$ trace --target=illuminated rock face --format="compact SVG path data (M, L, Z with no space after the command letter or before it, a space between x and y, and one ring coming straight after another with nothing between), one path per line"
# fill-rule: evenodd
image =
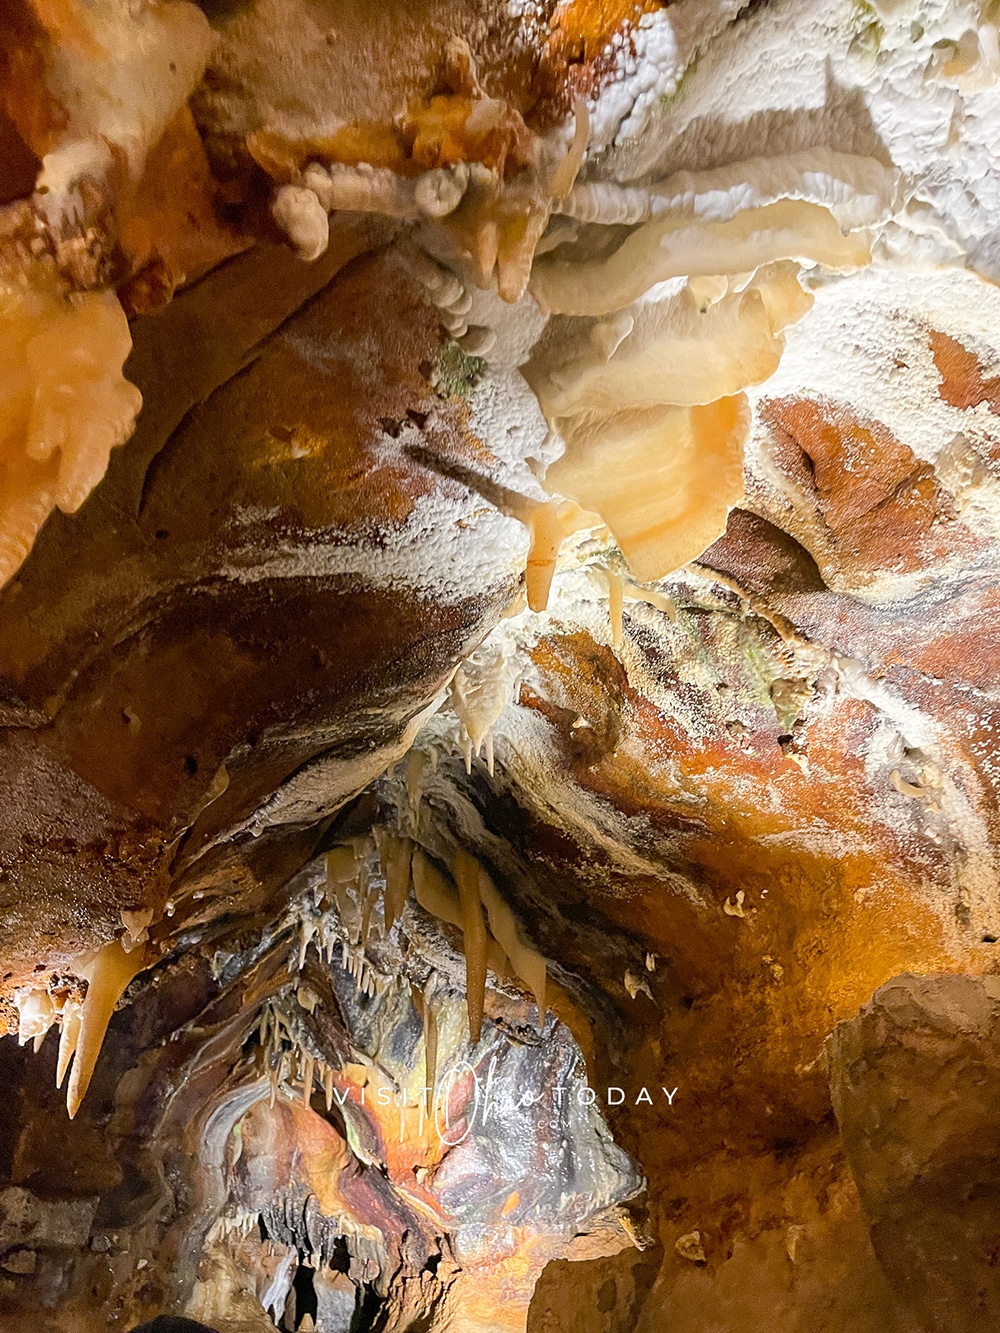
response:
M996 761L1000 402L998 35L993 7L962 0L507 4L291 4L16 0L0 65L0 1011L0 1082L11 1100L0 1142L0 1303L5 1327L79 1333L181 1312L222 1333L280 1328L627 1333L906 1333L984 1328L994 1297L993 1035L998 909Z

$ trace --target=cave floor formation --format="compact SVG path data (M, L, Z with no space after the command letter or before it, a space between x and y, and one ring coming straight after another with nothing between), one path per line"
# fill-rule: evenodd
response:
M36 0L6 0L0 19L0 1116L0 1326L4 1333L928 1333L981 1333L995 1325L1000 1287L1000 15L996 0Z

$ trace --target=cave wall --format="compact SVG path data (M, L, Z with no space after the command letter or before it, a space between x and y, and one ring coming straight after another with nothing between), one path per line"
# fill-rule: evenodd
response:
M1000 327L996 13L972 0L495 4L43 3L15 0L0 64L0 1015L8 1114L0 1142L0 1301L8 1327L76 1333L183 1311L221 1333L274 1329L656 1330L910 1333L983 1328L993 1293L992 988L997 965L996 598ZM442 1108L469 1132L453 1145L434 1119Z

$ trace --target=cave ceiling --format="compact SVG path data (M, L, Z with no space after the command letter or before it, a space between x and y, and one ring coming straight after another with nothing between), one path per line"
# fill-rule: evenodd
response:
M5 1333L207 1329L216 1333L965 1333L991 1327L1000 1293L1000 785L1000 8L986 0L5 0L0 9L0 1053L0 1322Z

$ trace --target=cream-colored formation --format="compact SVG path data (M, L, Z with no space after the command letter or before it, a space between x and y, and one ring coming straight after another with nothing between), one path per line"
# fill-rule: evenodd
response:
M33 64L12 51L12 89L7 107L41 165L30 202L36 230L24 268L4 254L0 276L0 585L16 573L53 508L74 513L104 474L111 450L129 437L142 402L139 393L121 374L132 343L125 315L103 272L113 243L116 211L133 197L150 152L187 101L203 71L212 41L208 22L199 8L186 0L66 0L58 5L33 5L42 80ZM70 291L48 257L50 247L75 270Z
M123 377L122 366L132 346L128 325L116 296L108 291L64 296L50 284L24 282L0 292L0 363L3 367L0 408L0 584L18 570L41 527L55 507L69 514L78 509L107 468L111 450L129 437L142 402L140 392Z
M810 171L806 162L742 163L701 179L687 175L655 192L618 191L612 186L581 186L569 206L586 218L640 223L610 256L599 260L541 259L535 268L531 290L544 310L599 319L580 329L581 319L537 351L525 369L552 430L563 442L566 451L545 473L546 488L599 514L613 534L633 574L644 583L661 578L697 556L724 531L728 514L743 496L743 448L751 424L744 389L766 381L779 365L786 328L803 317L813 300L799 282L800 261L837 271L857 268L871 261L871 226L886 219L895 179L876 164L862 162L856 186L841 155L820 155L826 171ZM643 294L663 283L668 291L656 301ZM820 204L801 197L807 188L826 201Z
M518 670L517 659L497 643L482 645L459 664L449 688L448 703L459 722L461 743L467 772L471 772L472 759L485 749L487 770L492 777L494 769L492 729L510 698ZM532 558L529 554L529 571Z
M116 161L124 161L133 184L141 177L147 155L192 92L205 67L211 45L211 30L199 7L183 0L65 0L58 5L34 5L47 39L45 89L57 109L51 123L61 126L48 144L32 144L41 157L42 169L37 184L39 203L51 221L71 225L71 194L85 178L105 186Z
M115 939L104 947L76 958L63 972L76 979L72 989L64 986L25 988L15 998L19 1014L19 1039L22 1045L31 1039L37 1052L50 1027L57 1021L61 1027L55 1086L61 1087L68 1070L67 1107L69 1118L74 1118L90 1084L111 1018L119 1001L130 983L146 966L146 946L126 950L122 941Z
M565 452L545 473L545 487L604 519L635 577L644 582L658 579L697 556L724 530L728 512L743 496L743 448L751 423L744 388L766 381L777 368L784 345L783 331L807 313L813 297L801 287L797 263L780 259L746 275L707 274L681 282L677 291L655 302L638 302L600 322L576 321L536 349L525 371L553 432L564 442ZM556 553L569 528L562 519L565 509L558 500L531 515L533 542L528 569L530 606L543 609Z
M781 259L793 259L822 265L833 271L848 271L870 263L872 235L868 228L846 228L831 208L804 199L782 198L769 203L722 209L722 218L697 215L697 195L689 204L684 194L678 210L639 225L608 259L578 262L556 259L541 260L532 278L531 291L546 312L582 315L603 315L623 308L658 284L673 278L744 274ZM754 193L748 181L746 199L754 200Z

